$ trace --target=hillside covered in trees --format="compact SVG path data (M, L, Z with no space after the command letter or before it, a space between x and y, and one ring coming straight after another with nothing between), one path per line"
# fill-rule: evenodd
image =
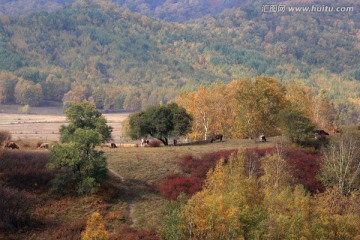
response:
M111 2L117 6L126 8L134 12L137 12L147 16L162 19L169 21L181 22L190 19L204 17L202 16L216 14L221 12L225 9L241 6L248 1L244 0L193 0L192 1L186 0L179 0L175 1L165 0L103 0L109 2ZM86 2L86 0L27 0L19 0L15 1L7 0L0 0L0 15L5 16L18 16L36 12L46 11L49 12L57 10L68 6L77 2Z
M98 108L106 110L121 110L132 111L142 109L154 104L164 103L175 98L181 91L193 91L200 85L208 85L217 81L228 83L235 79L265 75L274 77L285 82L300 80L314 89L315 94L321 90L325 92L342 115L343 124L357 121L360 95L360 46L359 39L360 15L357 11L344 13L288 13L270 14L262 13L258 6L229 9L218 15L204 18L185 23L171 23L146 17L122 8L118 8L106 1L79 1L70 7L51 12L34 13L23 17L2 17L0 28L0 103L17 102L23 104L38 105L44 100L65 101L78 101L87 100L95 103ZM356 10L360 5L352 4Z

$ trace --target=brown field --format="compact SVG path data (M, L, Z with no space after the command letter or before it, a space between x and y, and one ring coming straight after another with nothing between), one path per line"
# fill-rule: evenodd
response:
M31 114L20 114L17 110L19 106L15 105L0 105L0 130L6 130L11 132L13 140L31 140L47 142L48 141L57 141L59 138L59 129L61 125L67 124L66 119L61 106L37 107L32 108ZM115 113L111 114L103 114L107 120L109 125L113 127L112 137L116 142L125 141L121 134L121 123L128 115L128 113Z

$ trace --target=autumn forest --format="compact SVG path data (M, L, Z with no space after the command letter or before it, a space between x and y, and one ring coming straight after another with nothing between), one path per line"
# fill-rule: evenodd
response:
M263 2L253 0L92 0L0 0L0 235L0 239L138 240L301 239L360 239L360 4L353 0L340 1L334 0L306 1L308 5L351 6L354 12L264 12ZM302 6L303 0L273 0L273 5ZM41 128L47 124L48 135L44 136ZM41 115L44 119L31 120L32 115ZM22 133L31 130L33 138ZM9 121L1 118L15 116Z

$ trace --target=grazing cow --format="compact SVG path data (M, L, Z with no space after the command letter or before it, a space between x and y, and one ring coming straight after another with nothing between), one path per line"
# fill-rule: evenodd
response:
M221 141L221 143L223 139L223 135L222 134L218 134L216 135L212 135L211 138L210 142L212 143L217 140Z
M260 135L259 139L261 143L262 142L266 142L267 140L265 136L266 135Z
M18 145L14 142L8 142L5 144L5 148L14 149L20 149Z
M148 146L150 144L150 140L146 139L141 139L141 146Z
M111 143L110 146L110 148L117 148L116 144L115 143Z
M326 139L326 136L329 136L329 133L325 132L327 131L321 130L316 130L314 131L315 135L315 139L322 140Z
M43 143L37 148L42 149L48 149L49 148L49 144L47 143Z

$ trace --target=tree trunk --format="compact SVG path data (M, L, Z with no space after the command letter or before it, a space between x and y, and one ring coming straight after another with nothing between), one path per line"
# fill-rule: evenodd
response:
M166 146L168 146L168 140L165 136L164 139L161 138L157 138Z

